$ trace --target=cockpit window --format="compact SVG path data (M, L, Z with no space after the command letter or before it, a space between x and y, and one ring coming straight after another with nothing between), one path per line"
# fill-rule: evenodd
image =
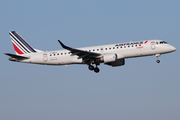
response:
M168 43L164 41L160 41L160 44L166 44Z
M169 44L167 42L163 41L164 44Z

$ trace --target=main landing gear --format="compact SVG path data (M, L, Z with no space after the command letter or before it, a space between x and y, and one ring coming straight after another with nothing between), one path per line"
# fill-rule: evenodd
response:
M157 61L155 62L160 63L159 57L162 55L159 54L154 55L156 56Z
M93 65L89 65L88 69L89 67L89 70L92 70L90 71L94 70L94 72L98 73L100 70L97 66L97 63L95 69Z

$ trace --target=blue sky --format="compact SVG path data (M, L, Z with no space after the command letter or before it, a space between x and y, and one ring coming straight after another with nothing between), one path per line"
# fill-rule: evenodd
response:
M161 120L180 120L180 76L179 72L180 70L179 43L180 22L179 7L180 1L176 0L153 0L149 1L143 0L128 0L124 1L116 0L109 1L105 0L88 1L78 0L74 1L70 0L63 1L59 0L29 1L17 0L15 1L5 0L0 2L0 38L2 43L0 45L1 60L0 79L0 120L37 120L41 119L46 120L52 119L71 120L121 120L119 119L128 120ZM8 32L14 29L35 48L42 50L55 50L62 49L57 40L60 39L67 45L74 47L81 47L108 44L126 42L139 40L160 39L165 40L177 48L176 52L160 56L161 63L157 65L155 56L139 58L126 59L126 66L113 68L102 64L100 66L101 70L99 74L89 71L86 65L52 66L46 66L20 63L10 62L4 52L14 53L14 51Z

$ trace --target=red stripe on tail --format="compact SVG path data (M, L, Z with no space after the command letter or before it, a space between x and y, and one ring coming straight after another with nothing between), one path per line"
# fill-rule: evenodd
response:
M17 46L13 43L14 48L17 53L20 54L24 54Z

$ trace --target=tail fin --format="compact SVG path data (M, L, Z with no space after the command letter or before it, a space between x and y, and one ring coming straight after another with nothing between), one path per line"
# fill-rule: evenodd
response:
M21 55L30 53L34 53L37 52L34 48L29 45L18 33L14 31L10 31L9 33L12 41L13 46L17 55Z

